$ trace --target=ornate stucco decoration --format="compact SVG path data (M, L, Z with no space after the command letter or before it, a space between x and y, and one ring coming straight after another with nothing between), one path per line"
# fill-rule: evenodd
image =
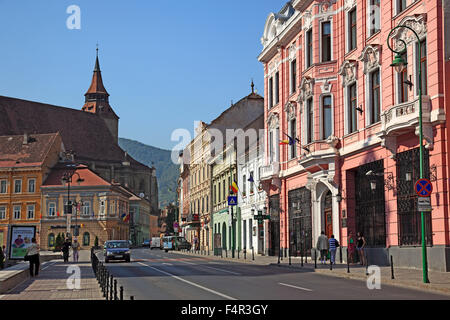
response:
M286 113L288 121L293 119L296 118L296 103L291 101L286 104L284 109Z
M279 118L277 113L271 113L269 116L267 121L269 129L274 129L279 128Z
M320 88L321 88L322 94L326 94L331 92L332 88L333 85L330 83L329 79L326 79L324 83Z
M355 6L356 6L357 1L355 0L345 0L344 5L344 10L346 10L346 11L351 9Z
M307 10L309 11L305 11L303 15L303 29L306 30L307 30L311 29L312 25L312 14L311 10Z
M342 83L343 87L345 87L356 80L357 78L357 62L352 60L348 60L344 61L339 71L339 73L342 77Z
M333 149L336 154L338 154L339 153L337 147L337 146L339 142L339 138L335 136L331 135L331 136L327 138L326 143L330 145Z
M419 14L412 16L408 16L404 18L400 21L398 25L402 25L407 26L413 29L418 35L420 39L426 38L427 31L426 18L426 14ZM394 39L395 43L395 50L403 50L404 46L401 40L405 41L407 45L411 44L413 42L417 41L416 37L409 29L403 28L399 28L394 31L392 35L392 39Z
M332 5L336 3L338 1L334 0L325 0L318 4L319 8L319 12L322 14L324 14L332 11Z
M302 78L300 85L299 84L300 93L298 97L298 101L301 107L299 112L302 112L304 102L311 97L313 97L314 93L314 86L315 80L312 78L306 76Z
M358 59L363 62L364 66L364 74L367 74L380 67L380 46L376 45L373 46L371 45L365 47L361 54L362 55Z
M295 44L294 44L289 47L289 60L291 60L291 61L295 59L296 58L296 54L297 48Z

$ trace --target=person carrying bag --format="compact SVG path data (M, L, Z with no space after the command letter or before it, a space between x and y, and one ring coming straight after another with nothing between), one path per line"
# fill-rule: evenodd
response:
M30 263L30 273L31 277L37 276L39 272L40 261L39 256L39 246L36 242L36 238L32 238L32 242L31 246L27 249L27 252L24 258L25 261L29 261Z

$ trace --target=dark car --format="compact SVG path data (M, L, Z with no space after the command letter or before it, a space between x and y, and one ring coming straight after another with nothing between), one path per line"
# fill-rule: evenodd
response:
M191 249L191 245L184 237L176 236L167 236L163 238L163 249L167 252L170 250L180 250L185 249L189 250Z
M144 240L143 244L142 242L142 247L150 247L150 243L151 243L149 239L148 240Z
M112 260L123 260L127 262L130 262L130 245L129 241L125 240L110 240L105 242L104 247L104 251L105 263L107 263Z

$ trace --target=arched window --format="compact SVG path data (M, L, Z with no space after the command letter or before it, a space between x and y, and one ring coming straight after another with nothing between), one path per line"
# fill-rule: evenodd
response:
M83 246L89 246L90 244L90 234L87 232L86 231L83 235Z
M51 232L48 236L48 247L54 247L55 245L55 235L52 233Z

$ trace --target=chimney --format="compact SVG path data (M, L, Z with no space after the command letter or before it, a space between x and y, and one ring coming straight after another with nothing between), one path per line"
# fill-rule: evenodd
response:
M26 133L24 133L23 145L27 145L29 141L28 134Z

